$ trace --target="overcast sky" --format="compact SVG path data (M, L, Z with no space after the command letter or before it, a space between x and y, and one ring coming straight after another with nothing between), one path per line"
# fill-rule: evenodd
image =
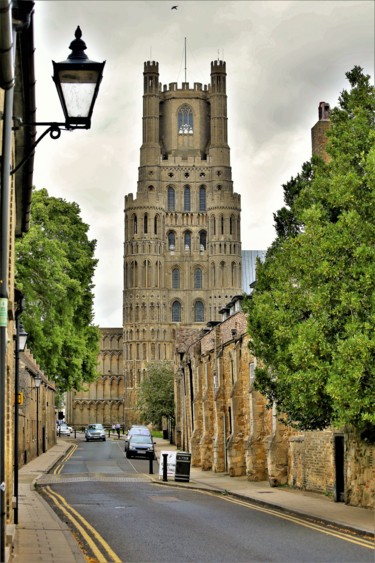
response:
M36 150L34 180L37 188L46 188L51 195L79 203L83 221L90 225L89 238L97 240L96 256L99 260L95 278L95 323L102 327L122 326L124 196L136 190L142 127L143 62L151 59L159 62L160 83L184 82L184 42L187 41L187 82L210 83L210 62L218 58L227 62L228 130L234 190L242 195L242 249L264 250L274 241L273 215L283 204L282 184L298 173L302 164L311 157L311 128L318 120L318 103L324 101L335 107L340 92L349 86L344 74L358 64L374 78L374 2L357 0L229 1L136 1L71 1L37 0L35 4L35 32L38 121L64 121L52 78L52 60L59 61L67 58L76 27L80 25L90 60L107 61L90 131L63 132L59 140L44 139Z

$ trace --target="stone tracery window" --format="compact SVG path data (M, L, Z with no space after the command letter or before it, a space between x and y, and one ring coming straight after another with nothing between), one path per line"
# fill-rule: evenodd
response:
M195 305L194 306L194 322L204 322L204 306L202 301L196 301Z
M199 211L201 212L205 212L206 210L206 187L203 185L201 185L199 189Z
M184 211L187 212L191 211L191 203L190 186L186 185L184 188Z
M197 289L201 289L202 287L202 269L198 267L197 267L194 272L194 288Z
M191 107L186 104L182 105L178 112L178 135L189 135L193 134L193 113Z
M175 191L173 187L169 185L168 190L168 211L175 211Z
M179 301L174 301L172 305L172 322L180 322L181 320L181 305Z
M179 268L173 268L172 273L172 288L175 289L179 289L180 287L180 272Z

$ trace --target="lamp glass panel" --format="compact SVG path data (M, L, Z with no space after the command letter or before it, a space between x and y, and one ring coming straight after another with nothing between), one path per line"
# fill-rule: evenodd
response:
M26 333L20 333L18 337L18 347L19 351L23 352L25 350L27 339L28 334Z
M69 117L88 117L89 115L96 89L99 74L97 71L89 70L81 70L76 72L73 70L64 70L59 72L59 78L61 85L62 92L64 97L66 107Z

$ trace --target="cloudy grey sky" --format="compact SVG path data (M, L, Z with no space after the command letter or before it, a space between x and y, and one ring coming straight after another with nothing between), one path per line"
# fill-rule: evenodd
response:
M210 63L219 57L227 62L228 130L234 188L242 197L242 249L266 249L274 239L273 214L283 205L282 184L298 173L303 162L311 157L311 128L317 120L320 100L336 106L339 93L348 86L344 73L358 64L374 78L374 0L296 0L226 1L202 0L124 1L37 0L35 7L35 33L38 121L64 120L53 81L51 60L66 60L77 24L81 27L89 58L106 63L90 131L63 132L59 140L44 139L36 150L34 182L38 188L46 187L51 195L79 203L83 220L90 225L89 237L97 239L97 257L99 261L95 278L95 323L103 327L122 326L123 254L123 212L125 195L136 191L142 128L143 62L151 59L159 62L160 82L166 84L184 81L184 37L187 42L187 81L208 84L210 80Z

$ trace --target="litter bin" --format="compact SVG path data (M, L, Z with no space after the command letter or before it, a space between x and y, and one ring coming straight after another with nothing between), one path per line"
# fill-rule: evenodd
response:
M189 482L190 478L191 454L187 452L177 452L176 455L175 478L175 481L180 481Z

